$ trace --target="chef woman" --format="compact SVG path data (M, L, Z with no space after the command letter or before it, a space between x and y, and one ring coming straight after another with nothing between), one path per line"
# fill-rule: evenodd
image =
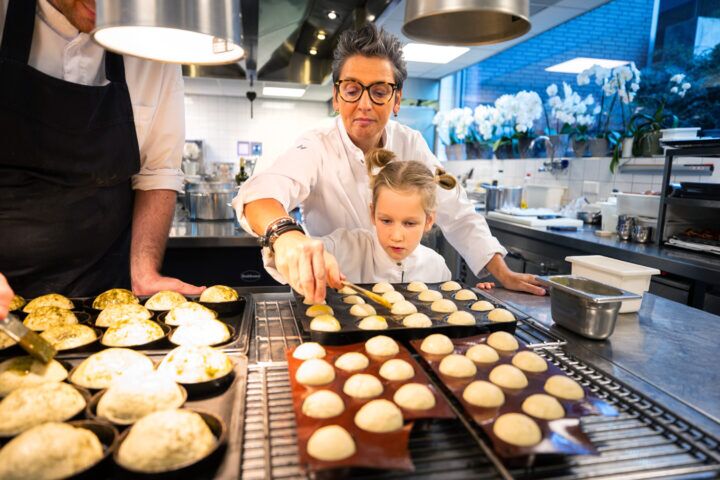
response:
M340 270L331 257L327 255L321 242L306 235L287 213L300 204L308 233L311 237L327 235L338 228L373 228L367 211L370 195L364 157L369 150L380 147L394 152L398 158L421 160L433 171L440 164L418 132L388 119L399 112L403 83L407 74L400 41L392 35L367 24L358 30L342 33L334 55L333 70L333 104L339 116L332 127L308 131L269 167L245 182L233 204L244 227L250 232L263 236L264 244L274 252L276 267L294 289L317 304L324 299L326 283L335 288L340 287ZM532 275L513 273L504 262L506 251L491 234L484 218L476 213L464 192L442 191L438 193L437 223L445 236L477 275L485 268L505 287L541 295L545 293Z
M3 37L0 52L0 129L3 141L0 150L0 267L17 293L29 297L51 292L74 296L89 296L114 287L132 287L137 294L148 294L167 289L189 294L198 293L203 289L160 275L159 270L174 209L176 192L182 188L183 176L179 168L184 134L184 107L182 79L179 66L162 64L106 52L87 35L95 26L95 0L0 0L0 28Z

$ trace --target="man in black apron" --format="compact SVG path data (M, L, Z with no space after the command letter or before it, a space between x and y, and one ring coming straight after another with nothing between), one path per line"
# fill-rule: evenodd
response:
M153 213L145 200L133 210L134 196L130 178L140 170L140 157L131 101L126 82L123 57L110 52L105 53L105 73L109 83L103 86L89 86L68 82L48 75L28 65L36 13L36 2L32 0L9 0L0 52L0 132L3 141L0 150L0 269L18 294L29 297L52 292L73 296L90 296L114 287L130 287L131 226L139 217L147 221ZM132 284L137 293L148 293L167 288L197 294L201 289L157 274L167 232L166 227L160 235L156 231L147 236L137 233L133 239L133 267L151 265L151 281L142 285ZM161 245L148 245L147 238L160 239ZM63 14L72 22L73 18L61 8Z

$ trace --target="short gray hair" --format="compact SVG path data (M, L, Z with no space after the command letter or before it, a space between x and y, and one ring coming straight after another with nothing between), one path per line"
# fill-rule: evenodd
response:
M367 23L356 30L346 30L340 36L334 54L332 67L333 83L339 81L340 73L345 62L349 58L356 55L368 57L376 57L389 60L392 65L394 76L394 82L400 90L407 76L406 64L403 58L402 43L396 36L382 29L378 30L374 24Z

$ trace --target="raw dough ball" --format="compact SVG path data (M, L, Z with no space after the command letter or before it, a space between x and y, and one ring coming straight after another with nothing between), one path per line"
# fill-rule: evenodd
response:
M352 456L356 453L356 447L353 439L349 433L342 427L338 425L329 425L320 428L313 433L309 439L306 448L309 455L321 461L339 461Z
M338 290L339 295L340 294L347 295L352 295L357 293L355 290L349 287L344 287Z
M340 415L345 409L344 404L341 398L337 393L327 390L319 390L309 395L304 401L302 405L302 413L307 416L319 419L325 419L334 417Z
M417 383L408 383L399 388L393 396L393 401L402 408L410 410L425 410L433 408L436 403L435 397L428 387L426 385Z
M375 308L371 305L364 303L360 304L356 304L351 307L349 311L351 315L359 317L365 317L377 314Z
M340 331L342 327L338 320L334 317L330 315L320 315L312 319L310 325L310 329L316 331L335 332Z
M477 296L472 290L466 289L460 289L462 290L457 291L455 295L454 296L455 300L462 301L473 300L477 300Z
M401 429L403 425L403 418L402 413L398 407L390 401L382 399L369 401L359 409L355 416L355 424L360 428L366 431L377 433L383 433L395 431Z
M493 322L511 322L515 321L515 317L510 311L500 308L496 308L488 313L488 319Z
M463 399L472 405L484 408L493 408L501 406L505 401L504 394L500 388L489 382L482 380L477 380L468 385L463 392Z
M306 315L310 317L316 317L322 315L333 315L334 313L333 309L329 306L324 304L314 304L308 307L306 311Z
M484 312L485 311L490 311L494 309L495 308L493 304L485 300L481 300L476 302L475 302L470 306L471 310Z
M499 361L499 356L496 350L484 344L474 345L474 346L467 350L465 355L473 361L477 363L493 363Z
M335 373L333 367L327 361L320 359L310 359L303 362L297 370L295 376L296 381L302 384L311 386L324 385L333 381L335 377Z
M371 315L361 320L358 324L358 328L365 330L384 330L388 328L387 320L384 317L376 315Z
M393 304L403 301L404 301L404 297L400 292L394 291L388 291L390 292L386 292L382 295L384 299Z
M365 349L369 354L377 356L390 356L395 355L399 352L399 348L396 342L390 337L379 335L367 340L365 344Z
M434 290L423 290L418 296L418 300L425 302L432 302L443 298L441 292Z
M572 400L578 400L584 398L585 394L583 389L577 382L570 378L563 375L554 375L547 380L544 386L544 390L550 394L563 399Z
M403 319L403 326L410 328L424 328L431 327L432 323L430 319L426 314L420 313L414 313L407 316Z
M446 291L453 291L460 290L463 288L462 287L458 282L454 281L447 281L440 285L441 290Z
M199 298L199 302L212 303L222 303L236 301L239 299L239 295L237 291L230 287L223 285L213 285L202 292Z
M457 311L457 306L452 300L446 299L435 300L431 305L431 310L435 312L444 313L449 313Z
M493 383L499 386L511 389L519 389L524 388L529 384L526 377L521 370L511 365L503 364L494 368L489 375L489 380Z
M459 377L461 378L475 376L477 369L475 365L470 359L465 356L457 354L451 354L443 358L439 365L439 369L442 374L454 377Z
M442 334L431 334L424 339L421 345L421 350L429 354L442 355L446 355L452 353L454 350L454 346L451 340L446 336Z
M501 416L496 420L493 426L493 431L497 437L509 444L522 447L529 447L538 444L542 439L541 431L537 424L530 418L525 415L517 413L509 413Z
M414 377L415 373L411 364L404 360L400 359L392 359L383 363L379 371L380 376L388 380L395 381L400 381L407 380Z
M525 399L521 408L527 414L537 418L548 420L554 420L564 417L565 413L563 407L557 399L549 395L541 394L533 394Z
M362 370L368 367L369 361L367 357L361 353L357 352L348 352L341 355L335 362L335 367L348 372Z
M466 311L456 311L449 315L447 319L447 324L458 325L462 325L466 326L475 325L476 323L474 316L470 313Z
M546 371L548 367L546 362L542 357L535 353L530 351L521 351L514 355L512 359L512 364L524 371L536 373Z
M187 300L184 295L174 291L166 290L162 290L151 296L145 303L145 307L150 310L159 311L168 311L174 307L186 302Z
M390 291L394 291L394 288L390 283L386 282L380 282L375 284L372 288L373 292L382 294Z
M347 304L357 305L358 304L365 304L365 300L361 297L357 295L350 295L343 298L343 302Z
M307 342L297 346L292 355L295 359L306 360L315 358L319 359L325 357L326 353L325 349L319 344L315 342Z
M407 289L408 291L415 292L420 292L424 291L428 289L428 287L425 283L417 281L413 281L408 284Z
M397 315L408 315L417 312L417 308L410 301L402 300L395 303L394 304L391 310L391 313Z
M343 386L343 392L347 395L354 398L365 399L379 396L383 391L383 386L378 378L369 374L355 374L348 378Z
M513 351L518 349L519 347L518 341L516 340L514 336L506 332L499 331L493 333L487 337L487 344L494 348L498 350L507 351Z

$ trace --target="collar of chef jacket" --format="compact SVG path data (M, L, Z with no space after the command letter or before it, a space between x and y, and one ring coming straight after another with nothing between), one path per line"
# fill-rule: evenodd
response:
M67 40L71 40L79 35L88 36L88 34L81 33L76 27L72 25L66 17L46 0L38 0L38 9L40 18L58 34Z
M336 124L339 132L343 147L349 159L352 159L364 165L365 164L363 151L353 143L348 134L345 128L341 117L339 115L336 120ZM392 121L388 121L388 122L383 130L381 138L381 147L392 149L391 141L392 139Z
M400 283L408 281L408 275L412 275L414 270L418 264L420 252L420 245L409 255L403 260L399 262L393 259L384 249L380 243L375 231L372 232L374 259L376 263L375 272L388 272L388 278L382 278L378 281L388 281L391 283Z

